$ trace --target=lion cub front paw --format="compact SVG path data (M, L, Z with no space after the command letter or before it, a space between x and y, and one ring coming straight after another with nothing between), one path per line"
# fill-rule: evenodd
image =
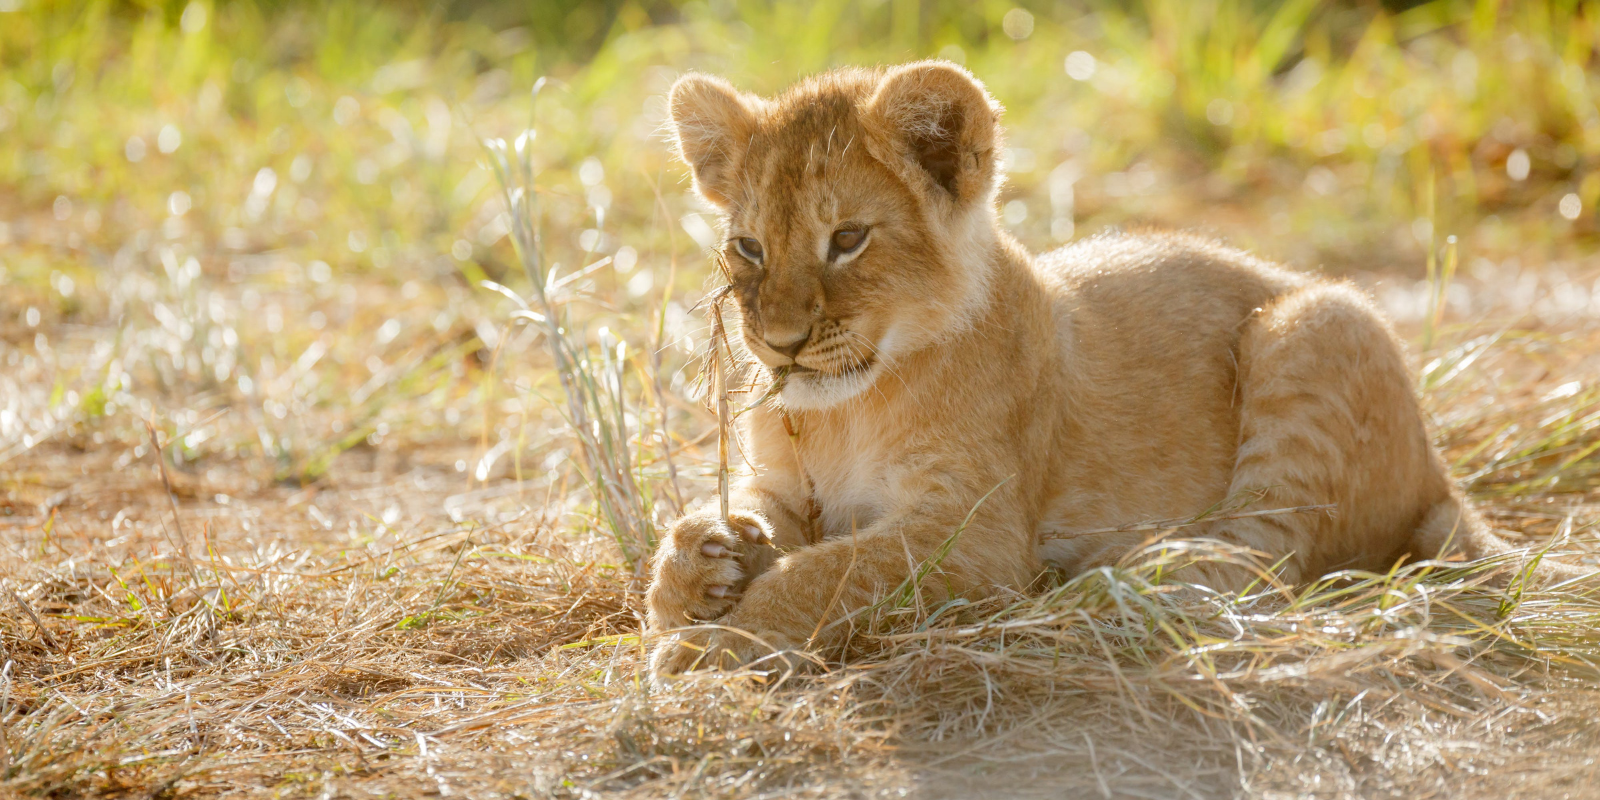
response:
M659 631L719 617L731 609L748 583L772 554L771 538L763 521L750 515L734 514L726 524L713 515L694 515L680 519L662 543L656 557L653 576L646 598L650 626Z
M678 675L697 669L735 670L750 665L763 672L790 673L809 669L821 663L817 658L803 653L796 642L774 631L751 632L725 629L709 630L701 628L661 637L650 656L650 671L658 677Z

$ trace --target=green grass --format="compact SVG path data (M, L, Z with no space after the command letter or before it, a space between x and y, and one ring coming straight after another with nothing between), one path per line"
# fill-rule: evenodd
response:
M1317 793L1351 796L1582 795L1592 783L1596 602L1580 588L1497 587L1479 567L1412 568L1224 601L1171 592L1163 568L1224 553L1173 550L1151 564L1055 581L1032 595L926 607L912 584L865 612L852 666L778 685L705 675L659 691L641 680L639 571L656 534L689 503L711 499L719 465L698 362L711 333L696 305L717 283L701 242L714 222L663 143L664 94L678 74L698 68L767 94L819 69L943 56L970 67L1008 109L1004 219L1036 251L1118 225L1193 228L1369 288L1417 345L1419 390L1456 475L1496 523L1531 544L1583 548L1600 515L1600 395L1596 372L1595 210L1600 202L1600 4L1567 0L1406 4L1150 0L1135 3L881 2L195 3L0 1L0 787L30 795L380 794L729 796L1000 792L1140 796ZM156 471L147 422L165 447L171 488Z

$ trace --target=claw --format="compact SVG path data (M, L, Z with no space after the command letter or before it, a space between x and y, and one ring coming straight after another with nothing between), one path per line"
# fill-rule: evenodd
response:
M714 585L707 588L707 592L710 596L721 599L727 596L730 587L725 585Z
M753 525L744 525L741 532L746 541L753 543L759 543L769 541L769 537L760 527Z
M722 544L714 542L702 543L701 551L704 556L716 558L720 557L726 552L726 548Z

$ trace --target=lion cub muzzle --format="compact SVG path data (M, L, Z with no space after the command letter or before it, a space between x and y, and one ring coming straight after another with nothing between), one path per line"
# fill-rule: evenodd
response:
M823 307L819 282L811 279L812 286L806 286L805 277L793 274L762 276L756 291L741 294L741 308L746 322L747 340L758 347L752 348L769 368L791 364L813 338L813 332L821 318ZM779 357L776 364L761 350L766 350ZM791 274L796 270L789 269L782 272Z

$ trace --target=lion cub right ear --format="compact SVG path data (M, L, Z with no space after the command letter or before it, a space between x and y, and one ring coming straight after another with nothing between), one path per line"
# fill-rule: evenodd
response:
M726 81L716 77L692 73L680 78L671 89L669 100L672 129L680 158L690 167L696 191L710 203L726 209L733 204L735 175L757 123L756 114L763 102L758 98L741 93Z

